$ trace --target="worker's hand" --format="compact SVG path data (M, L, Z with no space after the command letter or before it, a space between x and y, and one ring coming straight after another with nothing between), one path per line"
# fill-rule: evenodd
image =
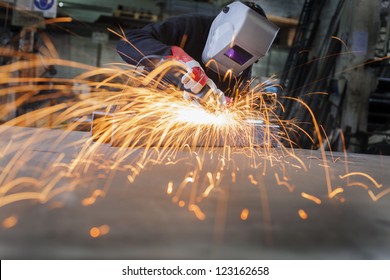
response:
M187 72L182 77L181 81L185 89L183 96L185 100L193 101L198 104L205 105L206 107L211 106L211 107L224 108L226 107L226 98L221 90L217 88L216 84L212 80L208 78L204 71L198 62L196 61L190 56L181 48L176 46L171 46L172 54L172 58L183 63L186 68Z
M210 89L209 97L208 97L211 101L215 100L218 106L222 108L225 108L226 106L226 98L223 92L219 89L217 87L214 82L210 79L207 81L207 85Z
M217 88L214 82L210 78L206 84L201 91L197 94L193 94L188 92L189 91L184 90L183 98L186 100L191 101L196 104L201 105L205 107L212 108L219 110L227 108L231 102L230 98L225 96L223 92Z
M187 54L184 50L177 46L172 46L171 48L172 54L172 58L179 61L183 63L186 68L187 72L182 77L181 81L184 87L188 91L193 94L198 94L204 87L209 80L210 80L205 73L200 64Z

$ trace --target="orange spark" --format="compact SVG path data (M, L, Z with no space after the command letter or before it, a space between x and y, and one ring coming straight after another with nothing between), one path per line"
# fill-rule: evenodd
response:
M274 173L276 181L278 185L283 185L290 191L288 192L293 192L294 188L293 186L286 181L281 181L279 177L278 173L274 172L276 173Z
M301 100L296 98L289 97L285 97L285 98L294 100L296 101L305 107L311 116L313 125L317 135L319 143L323 143L323 139L319 128L319 126L315 116L313 112L308 105ZM328 196L332 191L332 187L331 180L328 168L324 168L325 174L326 183L328 192ZM324 147L321 144L320 149L323 161L325 166L329 164L328 163Z
M190 211L194 212L195 216L200 220L205 220L206 216L205 215L197 205L193 204L192 203L189 207L189 211Z
M340 187L335 189L334 189L332 193L330 195L329 193L329 198L331 199L337 195L344 192L344 189Z
M249 215L249 210L246 208L245 207L242 211L240 216L242 220L247 220L247 219Z
M298 212L299 217L303 220L307 220L308 216L306 212L302 209L299 209Z
M70 17L57 17L59 18L47 19L45 21L46 24L50 24L64 22L72 22L73 19Z
M99 228L95 227L92 227L90 230L90 235L92 238L96 238L100 236L100 232Z
M321 200L318 198L312 195L310 195L304 192L302 192L301 195L302 197L312 201L317 204L319 205L321 204Z
M2 227L6 229L9 229L13 227L18 223L18 219L17 215L12 215L2 221Z
M251 173L248 177L248 178L253 185L257 185L258 183L254 178L252 174Z
M208 171L206 175L209 181L209 185L206 189L202 194L203 197L208 197L210 193L214 188L215 187L212 173Z
M102 225L98 227L92 227L89 232L89 233L92 238L96 238L100 237L109 233L110 229L111 228L107 225Z
M167 189L167 194L172 194L173 190L173 183L171 180L168 184Z
M360 187L367 190L370 188L365 184L361 182L353 182L351 183L347 183L347 186L350 187Z
M367 178L374 184L376 188L381 188L382 186L382 184L380 184L372 177L366 173L362 172L351 172L344 175L340 175L338 176L342 179L347 178L351 176L362 176Z
M178 204L180 207L184 207L185 205L185 201L181 200L180 200Z
M235 183L236 181L236 172L232 171L231 175L232 181L232 183Z
M383 191L376 195L372 192L374 191L368 190L369 197L370 196L373 201L377 201L378 200L384 196L390 193L390 188L388 189L387 189Z
M127 178L130 183L134 183L135 179L134 177L136 176L128 175Z
M91 205L95 203L97 198L100 197L105 197L105 192L99 189L95 189L97 190L94 190L91 196L84 199L83 198L82 204L83 206L87 206Z

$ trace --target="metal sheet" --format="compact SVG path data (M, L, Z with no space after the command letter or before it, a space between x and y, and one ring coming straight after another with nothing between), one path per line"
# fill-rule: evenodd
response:
M73 170L72 176L59 176L52 190L62 190L48 200L27 200L11 203L1 207L0 216L3 225L0 229L0 255L2 259L368 259L390 259L390 215L389 176L390 157L370 155L327 153L326 159L322 158L320 151L296 150L296 157L281 148L266 150L259 155L248 157L248 151L226 151L222 147L212 152L202 147L195 153L179 151L174 160L160 164L152 163L137 168L137 158L145 149L134 150L113 169L108 169L119 148L102 145L87 158L81 168ZM0 127L0 174L2 193L7 180L24 177L46 181L45 187L63 170L67 170L89 139L88 133L54 130ZM21 185L13 192L20 193L27 187ZM329 184L334 196L329 198ZM13 216L15 223L7 226ZM172 194L166 193L171 185ZM13 160L15 164L6 171ZM215 183L216 187L210 188L210 183ZM201 196L211 190L207 197ZM180 185L184 186L179 196ZM220 175L220 184L216 184Z

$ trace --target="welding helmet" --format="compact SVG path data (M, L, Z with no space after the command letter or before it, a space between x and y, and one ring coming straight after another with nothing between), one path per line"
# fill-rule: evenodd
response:
M202 60L205 65L220 74L224 74L230 70L234 76L240 75L242 71L250 66L267 53L277 34L279 28L267 19L263 10L258 5L251 2L244 2L236 1L226 6L217 16L212 23L202 55Z

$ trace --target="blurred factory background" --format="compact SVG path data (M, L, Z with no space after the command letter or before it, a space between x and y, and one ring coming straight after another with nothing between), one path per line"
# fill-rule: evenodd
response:
M281 85L277 95L301 98L312 108L319 123L323 126L333 150L341 151L344 143L348 150L352 152L380 154L390 154L390 78L388 52L390 27L389 18L390 5L388 0L332 0L328 1L316 0L261 0L255 1L264 8L270 20L281 28L276 40L268 54L255 65L254 74L262 82L274 77L276 83ZM2 0L0 4L0 20L2 24L0 39L0 46L33 53L43 52L42 47L50 39L60 58L100 67L114 63L124 63L114 50L119 38L108 29L117 31L129 28L139 28L151 22L155 22L171 16L193 12L214 15L218 13L223 5L232 1L220 0L197 1L183 0L72 0L64 1ZM310 114L300 108L298 103L287 99L280 99L286 111L279 112L282 118L293 119L303 124L312 120ZM48 66L38 72L28 74L45 77L58 77L71 78L78 74L76 69ZM72 21L43 24L43 19L52 19L71 16ZM8 118L13 118L34 105L28 105L11 111ZM297 145L304 148L312 148L312 144L297 138ZM12 105L12 96L1 97L0 102ZM0 57L0 65L6 65L14 58ZM40 10L39 5L54 4L50 9ZM78 86L74 94L82 88Z

